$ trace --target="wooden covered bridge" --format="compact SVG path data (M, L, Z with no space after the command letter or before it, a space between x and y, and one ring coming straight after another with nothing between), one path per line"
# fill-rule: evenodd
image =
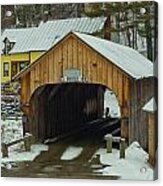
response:
M121 111L122 122L121 125L121 134L128 139L129 143L135 140L139 141L143 147L147 148L147 126L144 120L144 116L142 111L142 107L154 94L154 83L155 79L153 73L153 64L143 56L133 49L109 41L85 34L74 32L70 32L63 37L49 50L33 63L13 78L14 81L19 80L21 84L21 98L22 110L29 117L30 132L40 133L37 137L41 136L41 131L50 130L48 138L54 136L54 132L59 125L53 126L55 118L59 117L58 122L61 118L66 124L66 121L75 121L74 123L80 123L86 120L92 120L102 117L103 111L103 102L105 89L108 88L114 92L118 100ZM46 121L38 124L38 120L43 122L43 118ZM39 112L44 113L44 115L38 115ZM89 118L83 114L88 113ZM67 124L67 130L71 130ZM78 127L78 124L74 126L71 127ZM79 122L78 118L82 118ZM47 126L51 124L51 128Z

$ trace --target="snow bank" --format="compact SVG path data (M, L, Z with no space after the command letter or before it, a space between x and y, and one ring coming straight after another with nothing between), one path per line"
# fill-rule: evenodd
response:
M40 151L48 151L48 146L46 145L40 144L36 144L31 146L31 151L27 152L23 152L19 153L20 152L15 152L9 153L9 157L7 158L2 158L1 160L1 164L5 164L11 162L16 162L29 161L33 161L35 158L36 157L42 152Z
M103 169L97 170L97 172L101 172L104 175L116 175L122 177L119 179L128 180L153 180L154 178L154 173L152 169L150 167L147 161L148 159L148 155L140 146L138 142L133 142L126 150L126 158L124 159L119 159L119 150L113 149L113 152L110 154L106 153L106 149L100 149L96 152L95 156L96 154L100 154L100 161L101 163L106 165L110 165L110 166Z
M8 120L2 121L1 119L1 141L2 143L6 143L7 144L11 142L19 139L23 137L23 133L22 120Z
M104 109L106 109L106 107L109 107L110 111L110 116L113 118L118 117L118 119L121 115L120 112L120 108L116 97L115 95L112 91L106 90L104 96Z
M6 166L6 168L12 166L10 163L11 162L17 162L28 161L32 161L36 158L35 157L39 155L41 151L47 151L49 146L41 144L36 144L31 146L31 151L29 152L22 152L24 149L24 142L21 142L8 148L9 153L9 157L7 158L1 158L1 167ZM4 120L6 121L1 121L1 142L7 144L13 141L23 138L23 133L22 120ZM2 152L1 155L2 157Z
M154 97L152 97L144 106L142 109L145 111L149 112L153 112L152 113L156 111L157 109L157 107L156 102Z
M61 160L71 160L79 156L81 153L83 149L82 147L77 147L71 146L67 148L64 152L61 157Z

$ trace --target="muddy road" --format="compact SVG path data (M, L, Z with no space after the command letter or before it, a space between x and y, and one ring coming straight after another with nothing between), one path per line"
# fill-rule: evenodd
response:
M100 173L96 173L96 170L101 169L110 165L103 165L100 163L99 156L93 156L98 149L106 146L103 139L104 135L108 132L105 128L102 130L97 127L92 127L92 129L87 129L79 132L74 135L61 140L57 142L48 144L49 148L48 151L44 151L37 157L31 162L26 162L16 163L10 170L3 168L1 170L1 175L4 177L20 177L43 178L59 178L80 179L119 179L115 176L105 176ZM65 151L69 146L82 147L82 152L75 158L71 160L62 160L61 157Z

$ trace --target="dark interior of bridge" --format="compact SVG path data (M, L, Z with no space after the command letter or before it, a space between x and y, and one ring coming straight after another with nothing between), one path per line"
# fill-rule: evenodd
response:
M99 84L77 83L62 83L60 84L50 84L44 85L38 88L34 93L31 98L30 103L30 107L29 130L35 137L41 141L43 141L49 138L53 138L60 135L79 129L86 126L86 124L93 122L99 121L103 118L104 110L104 95L106 88L105 86Z

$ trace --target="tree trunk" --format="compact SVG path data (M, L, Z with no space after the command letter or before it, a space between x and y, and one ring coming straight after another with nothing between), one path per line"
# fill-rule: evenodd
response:
M105 30L104 34L104 38L108 40L111 40L111 17L110 12L107 12L107 18L104 28L105 26L104 30Z
M147 47L147 58L152 61L153 61L153 55L152 40L152 30L150 22L150 18L147 18L145 22L145 29L147 33L146 39ZM148 7L147 9L146 7L147 15L150 15L150 7Z

